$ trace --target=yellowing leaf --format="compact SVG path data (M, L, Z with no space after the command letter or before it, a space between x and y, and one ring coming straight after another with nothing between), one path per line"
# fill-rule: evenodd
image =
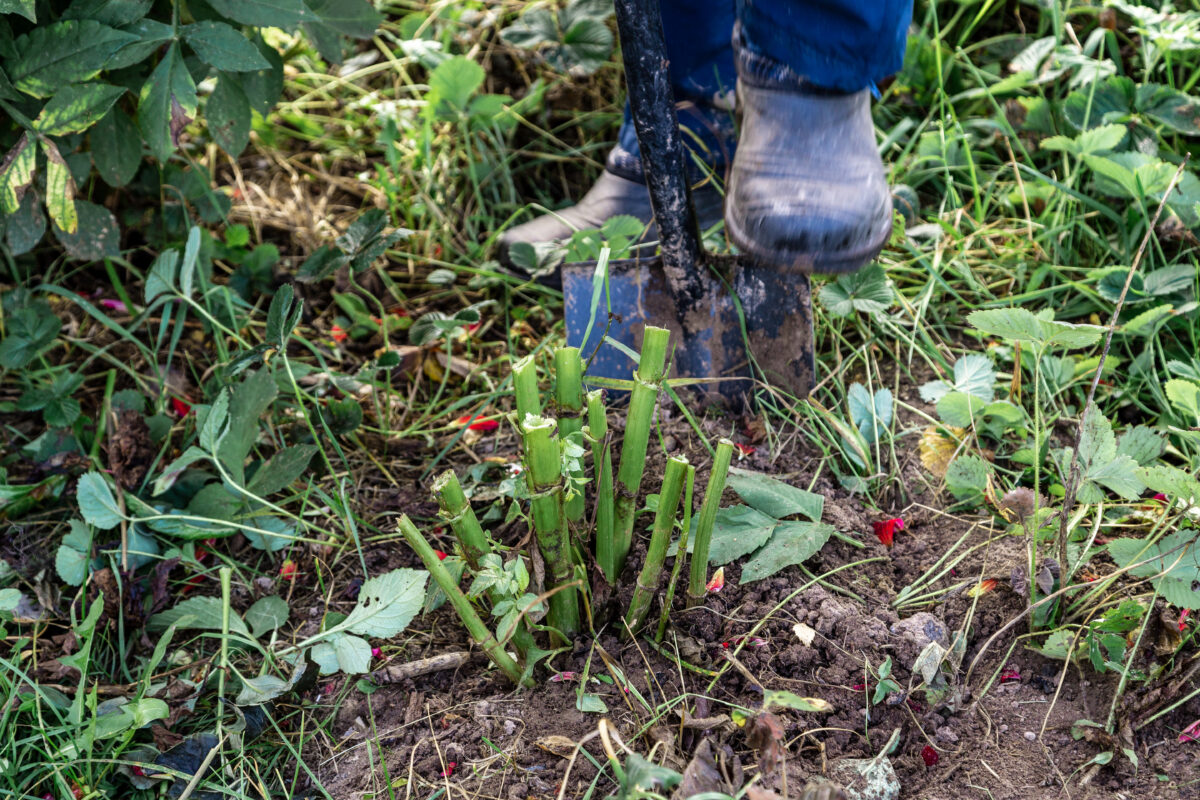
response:
M931 425L923 431L919 444L919 452L922 465L935 477L939 479L944 478L949 465L967 434L966 429Z

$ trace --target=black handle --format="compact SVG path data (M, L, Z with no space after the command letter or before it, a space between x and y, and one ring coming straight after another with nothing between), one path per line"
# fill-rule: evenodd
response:
M664 270L680 311L688 310L705 292L698 265L701 254L698 225L690 201L684 149L679 129L668 66L668 60L658 0L614 0L630 104L660 241Z

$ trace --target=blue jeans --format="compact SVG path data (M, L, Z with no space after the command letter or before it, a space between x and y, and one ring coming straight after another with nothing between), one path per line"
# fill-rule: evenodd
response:
M913 5L913 0L660 0L664 31L685 143L699 159L719 170L731 160L736 141L731 103L736 77L733 36L736 23L744 70L749 66L760 78L801 79L820 88L849 92L861 90L898 71L902 64ZM609 158L609 169L632 179L641 179L639 149L627 106L615 149Z

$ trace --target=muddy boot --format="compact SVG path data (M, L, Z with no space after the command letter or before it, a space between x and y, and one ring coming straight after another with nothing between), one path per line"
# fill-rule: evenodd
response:
M892 202L875 137L868 89L846 94L815 87L787 67L748 48L737 31L734 40L737 49L738 93L743 116L741 132L727 190L726 225L730 239L741 251L766 264L795 272L840 273L858 270L876 257L888 239L892 228Z
M632 215L648 227L638 243L639 248L657 240L648 190L644 183L631 180L606 169L594 185L577 204L550 214L546 214L508 230L499 239L499 258L507 267L514 267L508 253L512 245L519 242L534 244L566 241L578 230L598 229L609 218L619 215ZM723 197L709 181L693 191L692 195L701 229L707 229L721 220Z

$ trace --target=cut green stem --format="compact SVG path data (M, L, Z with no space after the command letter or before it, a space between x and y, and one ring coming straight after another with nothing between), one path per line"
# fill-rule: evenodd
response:
M518 424L523 424L528 415L540 416L542 411L535 364L532 356L526 356L515 363L512 369L512 373Z
M578 444L580 438L577 434L582 430L583 422L582 362L578 348L570 347L560 347L554 353L555 373L555 402L557 409L559 438L565 442L571 438ZM577 525L583 518L585 510L585 499L581 481L578 485L569 487L564 499L564 511L568 522ZM582 467L572 471L572 479L583 479Z
M573 575L568 531L563 511L563 497L561 473L561 460L558 442L553 438L554 420L528 416L520 426L524 437L524 453L527 481L531 497L531 512L539 549L548 571L548 590L571 582ZM579 626L578 592L569 587L549 597L549 624L568 637L577 631Z
M686 559L691 523L695 468L689 464L687 468L683 506L682 531L678 548L664 598L658 627L654 638L655 642L661 642L664 636L668 619L672 606L678 580L682 566Z
M632 531L637 508L637 500L645 467L647 446L660 386L663 375L669 338L669 330L647 325L644 330L642 351L629 402L627 422L622 447L615 488L616 492L614 522L614 577L622 571L632 540Z
M602 390L594 390L587 394L588 436L591 443L595 485L595 511L596 553L597 561L609 585L615 583L617 572L616 551L613 539L614 513L613 501L614 493L611 446L608 440L608 428L606 411L602 398Z
M649 611L651 601L658 588L661 570L674 526L688 465L685 457L668 458L646 558L636 583L635 590L626 617L627 634L634 635L640 630Z
M698 520L696 534L691 561L690 579L688 593L688 606L694 606L704 600L708 579L708 559L712 533L733 452L733 443L726 439L721 439L718 444L703 503Z
M432 578L445 594L470 634L492 661L510 680L519 685L532 686L532 679L522 680L522 668L505 650L492 634L425 538L406 515L401 516L398 527L408 543L421 559Z
M459 480L453 470L447 470L436 479L432 487L440 506L440 515L455 533L464 557L472 571L478 571L483 557L491 552L486 536L476 516L461 487Z

